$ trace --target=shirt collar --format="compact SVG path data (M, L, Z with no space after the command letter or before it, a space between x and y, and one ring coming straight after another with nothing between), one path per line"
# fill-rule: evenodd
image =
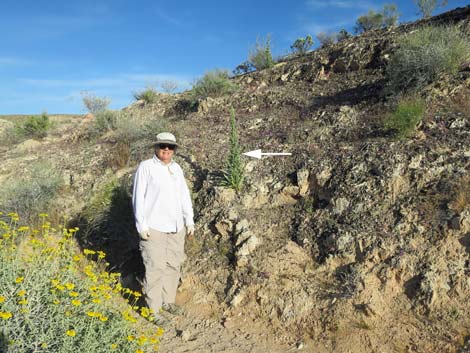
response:
M163 166L168 167L173 165L174 163L173 159L169 164L167 164L163 163L154 153L153 158L154 163L156 163Z

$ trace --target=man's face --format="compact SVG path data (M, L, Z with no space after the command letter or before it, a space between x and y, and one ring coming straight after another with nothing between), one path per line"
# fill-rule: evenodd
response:
M156 151L156 155L162 162L166 164L170 163L174 153L175 146L170 145L166 144L160 144L159 146L158 144Z

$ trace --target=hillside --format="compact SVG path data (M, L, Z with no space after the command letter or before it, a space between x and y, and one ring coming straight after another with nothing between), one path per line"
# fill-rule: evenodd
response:
M142 268L130 205L131 178L139 161L152 156L152 132L163 128L174 132L182 145L177 157L191 186L196 214L196 237L187 241L187 259L178 299L188 312L162 340L161 352L285 351L326 352L470 352L470 280L470 72L464 68L453 74L444 74L417 93L425 107L424 117L410 137L398 140L384 123L395 103L386 92L386 69L401 34L412 32L424 24L454 24L470 36L470 5L426 20L394 28L369 32L276 64L273 68L232 78L239 88L234 94L199 101L197 107L189 106L189 92L172 95L161 94L157 103L149 105L139 101L124 110L134 124L97 134L93 117L67 118L42 140L28 140L1 150L0 185L31 172L30 165L40 160L58 169L63 180L58 196L48 206L73 218L69 225L81 227L78 237L81 247L105 250L111 269L122 272L125 285L136 287ZM235 110L241 146L244 151L291 152L293 156L264 158L260 160L245 159L245 185L239 193L220 184L229 145L230 106ZM156 124L150 132L136 136L128 132L143 128L142 119Z

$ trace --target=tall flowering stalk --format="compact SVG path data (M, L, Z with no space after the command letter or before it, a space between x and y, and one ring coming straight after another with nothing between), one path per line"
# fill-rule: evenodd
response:
M238 191L240 190L243 184L244 178L244 170L243 165L241 159L241 150L238 139L238 134L236 124L235 116L235 112L233 108L231 108L230 127L230 147L229 154L226 167L225 178L227 185L234 189Z

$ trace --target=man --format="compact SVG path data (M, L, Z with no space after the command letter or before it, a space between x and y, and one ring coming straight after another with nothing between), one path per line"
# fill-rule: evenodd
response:
M178 145L175 136L167 131L156 135L155 154L153 158L141 162L135 174L133 193L133 206L137 230L140 236L140 248L146 272L143 285L143 289L147 303L154 312L158 323L165 324L164 319L158 314L161 308L172 313L178 312L174 301L180 277L180 268L185 256L184 251L185 235L192 236L194 233L193 210L189 191L181 167L172 159Z

